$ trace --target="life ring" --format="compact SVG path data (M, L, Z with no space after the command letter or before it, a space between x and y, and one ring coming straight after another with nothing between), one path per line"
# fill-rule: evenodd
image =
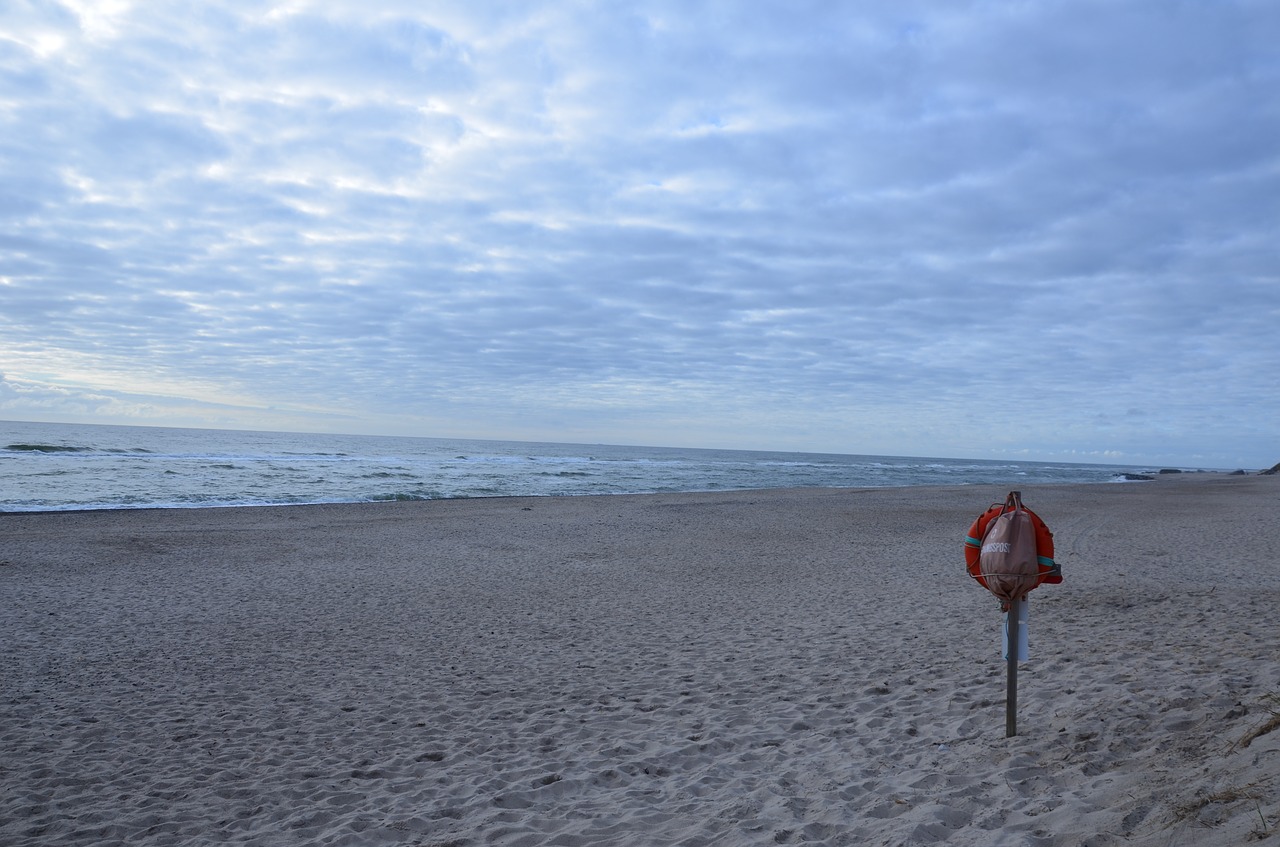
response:
M1054 546L1052 533L1044 522L1030 508L1022 507L1029 515L1035 529L1038 562L1040 577L1039 584L1060 584L1063 580L1060 566L1054 561ZM976 519L967 532L964 544L965 559L968 573L984 587L988 588L980 570L980 563L982 539L988 524L1001 513L1005 506L1005 503L996 503Z

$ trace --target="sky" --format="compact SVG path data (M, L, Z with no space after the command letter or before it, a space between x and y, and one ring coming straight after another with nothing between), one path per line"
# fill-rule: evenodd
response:
M170 2L166 0L8 0L0 5L0 419L975 458L1261 468L1280 460L1280 9L1275 0L861 0L666 0Z

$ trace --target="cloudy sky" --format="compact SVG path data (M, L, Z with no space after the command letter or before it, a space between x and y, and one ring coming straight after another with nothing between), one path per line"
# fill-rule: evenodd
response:
M912 2L908 0L530 0L327 0L192 2L105 0L5 0L0 18L0 419L142 424L960 457L1264 467L1280 460L1280 12L1274 0L1085 0Z

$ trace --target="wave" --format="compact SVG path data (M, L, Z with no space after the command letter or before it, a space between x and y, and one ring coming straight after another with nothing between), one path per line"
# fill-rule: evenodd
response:
M440 498L428 493L400 492L387 493L371 495L367 499L368 502L410 502L434 500Z
M1129 482L1150 481L1154 479L1153 475L1138 473L1127 473L1119 474L1110 478L1109 482L1121 482L1119 483Z
M50 454L69 453L100 453L120 455L152 454L150 450L138 447L132 448L111 448L101 449L84 446L38 443L13 443L1 448L5 451L24 453L46 453Z

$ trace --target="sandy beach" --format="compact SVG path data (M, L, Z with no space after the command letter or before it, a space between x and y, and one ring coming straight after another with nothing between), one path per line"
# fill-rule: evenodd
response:
M778 490L707 494L469 500L306 507L0 514L0 844L9 845L640 845L1142 845L1216 847L1280 841L1280 730L1266 731L1280 711L1280 477L1180 473L1148 483L1025 487L1022 498L1053 528L1066 583L1038 588L1030 600L1031 658L1019 668L1019 736L1005 738L1005 680L998 603L965 574L961 542L971 520L1006 490L984 487Z

